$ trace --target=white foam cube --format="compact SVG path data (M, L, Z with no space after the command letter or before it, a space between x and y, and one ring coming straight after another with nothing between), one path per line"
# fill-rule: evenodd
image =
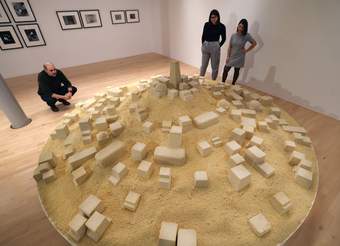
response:
M295 179L296 183L303 187L307 189L310 189L312 185L313 181L313 174L312 172L301 167L298 167L295 173Z
M241 150L241 146L234 140L233 141L227 142L224 146L224 150L225 150L227 154L231 155L235 154Z
M285 140L285 145L284 150L287 152L293 152L295 150L296 146L295 142L288 140L286 142Z
M137 171L138 175L144 178L149 178L151 175L153 171L152 163L148 161L142 160L137 169Z
M199 188L208 187L208 176L206 171L195 171L194 176L194 183L196 188Z
M271 230L271 225L270 223L261 212L255 216L249 219L248 222L250 226L253 231L258 237L262 237L263 236Z
M197 148L198 152L202 155L201 156L205 157L212 153L212 148L210 144L206 141L201 141L197 144Z
M159 236L159 246L176 246L176 241L178 228L178 224L169 222L162 222L161 225Z
M143 143L138 142L132 147L131 152L131 158L136 161L141 161L146 157L147 153L146 145Z
M197 234L195 230L191 229L179 229L178 232L177 242L177 246L197 246Z
M235 154L231 156L230 157L230 161L231 159L232 166L236 166L241 164L245 164L245 160L243 156L242 156L238 153Z
M289 164L293 166L294 165L298 165L301 161L305 159L305 154L302 153L297 151L293 151L289 159Z
M90 217L95 211L102 212L104 209L102 202L100 199L93 195L89 195L86 200L85 200L80 204L79 208L83 215L87 216L85 217Z
M105 216L100 213L96 211L93 214L86 223L86 227L88 228L87 232L87 236L89 237L96 242L98 242L104 233L106 229L107 229L111 222L111 220Z
M169 143L168 143L170 148L180 148L182 144L182 131L183 131L181 126L172 126L169 133Z
M245 131L243 129L239 128L235 128L231 133L231 137L230 138L231 140L235 140L237 142L241 145L244 143L245 139Z
M137 192L130 191L127 196L124 202L123 207L128 210L133 211L135 211L137 209L141 196L140 194L136 193Z
M251 176L250 172L248 171L244 165L240 164L230 169L229 176L229 180L233 188L237 191L239 191L243 189L249 185L250 184Z
M152 122L148 121L146 121L143 125L143 129L145 133L150 133L152 132L154 128L154 124Z
M69 227L69 234L74 241L79 242L81 238L85 235L86 232L86 228L85 224L87 221L87 219L83 216L80 214L78 214L74 216L68 225Z
M271 197L270 201L275 210L280 214L283 214L288 213L292 206L292 204L290 200L284 192L279 192L277 193Z

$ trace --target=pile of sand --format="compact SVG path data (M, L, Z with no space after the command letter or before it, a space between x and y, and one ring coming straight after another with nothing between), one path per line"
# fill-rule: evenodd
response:
M227 178L231 165L223 147L214 148L213 153L207 157L201 157L196 149L196 145L199 140L209 140L218 135L225 143L229 138L231 131L241 125L231 120L228 113L221 116L219 123L206 129L194 129L184 134L183 141L187 156L187 162L184 166L172 167L173 183L171 190L160 189L158 182L159 164L154 163L155 171L149 180L141 180L137 174L137 163L130 159L130 149L137 141L147 144L148 152L147 160L153 161L153 151L156 146L166 142L167 134L161 131L160 125L163 120L177 120L179 116L186 115L193 117L203 112L215 110L216 101L208 90L202 88L192 101L185 102L178 98L171 100L165 97L160 99L151 96L146 91L140 100L150 111L148 120L156 123L156 130L149 134L143 132L141 123L129 113L130 99L126 99L118 108L121 122L126 126L124 131L118 138L126 143L128 150L120 160L129 168L129 174L115 188L108 180L113 164L105 168L96 167L93 159L84 163L94 168L91 177L83 184L79 186L74 185L71 174L67 171L66 162L61 159L63 152L63 141L48 139L44 149L53 151L59 158L56 170L57 178L54 182L47 184L39 181L38 188L42 204L49 218L59 232L67 237L68 223L78 211L79 204L91 194L103 200L105 208L104 214L112 219L112 223L99 242L95 243L85 236L78 245L138 245L149 246L158 244L158 237L161 221L177 222L181 228L191 228L196 230L198 237L198 245L274 245L285 240L289 235L295 231L307 215L313 203L317 191L318 175L317 160L313 148L298 145L297 150L303 152L314 165L314 183L311 189L307 190L297 185L294 181L292 168L288 163L289 156L283 149L285 140L293 139L292 135L279 128L268 133L256 132L256 135L264 139L266 159L275 169L275 175L269 178L265 178L249 165L245 165L251 172L251 184L247 189L237 192L233 190ZM259 212L263 213L272 225L272 231L262 238L258 238L250 229L247 220ZM269 202L269 198L278 191L284 191L294 204L288 215L278 215ZM139 193L143 196L135 213L123 209L122 205L127 194L131 190ZM206 170L209 178L209 187L205 189L193 189L193 173L197 170ZM75 136L74 147L78 150L84 148L78 124L73 124L70 129ZM290 125L298 125L295 120L282 110L282 118L286 119ZM257 120L265 119L270 109L266 108L264 112L258 113Z

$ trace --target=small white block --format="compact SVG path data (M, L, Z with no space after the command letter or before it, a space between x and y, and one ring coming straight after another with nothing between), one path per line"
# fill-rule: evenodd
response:
M90 195L89 197L80 204L79 208L83 215L87 216L85 217L90 217L92 213L96 211L101 212L105 209L104 208L100 199L93 195Z
M310 189L312 185L313 181L313 174L312 172L305 169L301 167L298 167L295 173L295 179L296 183L303 187L307 189Z
M162 222L161 225L159 236L159 246L176 246L176 241L178 228L178 224L169 222Z
M54 170L52 169L42 174L42 179L46 182L44 183L49 183L55 180L56 179L56 175Z
M289 159L289 164L293 166L294 165L298 165L300 162L301 161L305 159L305 154L302 153L297 151L293 151Z
M116 137L119 136L124 129L124 126L119 122L115 122L111 124L110 123L110 128L112 136Z
M170 148L180 148L182 144L182 135L183 129L182 131L182 126L172 126L169 133L169 139L168 143Z
M267 178L271 177L275 173L275 169L269 164L265 162L263 163L258 165L254 165L255 169L263 176Z
M259 237L261 237L267 233L271 230L271 225L270 223L261 212L255 216L249 219L248 222L251 228L255 234Z
M69 233L69 234L74 241L79 242L81 238L85 235L86 231L86 227L85 224L87 221L87 219L83 216L80 214L76 214L69 223L68 225L70 230Z
M229 176L230 177L228 177L231 184L236 191L239 191L243 189L249 185L250 184L251 176L250 172L246 169L244 165L240 164L230 169Z
M177 242L177 246L197 246L197 234L195 230L191 229L179 229L178 232Z
M239 128L235 128L231 133L231 137L230 138L231 140L235 140L237 142L241 145L244 143L245 139L245 131L243 129Z
M225 150L227 154L231 155L235 154L241 150L241 147L236 141L232 140L234 141L227 142L224 146L224 150Z
M284 192L279 192L277 193L271 197L270 201L275 210L280 214L283 214L288 213L292 206L292 204L290 200Z
M313 165L311 161L304 159L302 160L301 160L299 164L298 165L298 166L310 171L312 171Z
M148 121L146 121L143 125L143 129L145 133L150 133L152 132L154 128L154 124L152 122Z
M194 183L196 188L208 187L208 176L206 171L195 171L194 176Z
M295 150L296 146L295 142L288 140L286 142L285 140L285 145L284 150L287 152L293 152Z
M250 142L248 144L249 148L251 146L256 146L260 148L262 147L264 140L261 138L257 136L253 136L250 140Z
M138 175L144 178L149 178L151 175L153 171L152 163L148 161L142 160L137 169L137 171Z
M231 162L233 167L241 164L245 164L245 160L243 156L242 156L238 153L235 154L231 156L230 157Z
M105 117L98 117L100 118L96 118L95 123L94 122L95 128L99 131L106 131L108 127L108 125Z
M124 208L131 211L135 211L136 210L140 200L141 196L140 194L136 193L137 192L130 191L127 196L123 205Z
M146 157L147 153L146 145L143 143L138 142L132 147L131 152L131 158L135 161L141 161Z
M245 152L245 159L251 163L254 164L262 164L265 160L266 154L260 149L256 146L252 146L252 147L247 148Z
M111 222L111 220L105 216L100 213L96 211L93 214L85 224L88 229L87 232L87 236L89 237L96 242L98 242L104 233L106 229L107 229Z
M201 155L201 156L205 157L212 153L212 148L210 144L206 141L199 141L201 142L197 143L197 147L196 145L198 151Z
M118 162L112 169L112 175L115 177L120 179L127 175L128 171L127 167L126 166L126 165L120 162Z

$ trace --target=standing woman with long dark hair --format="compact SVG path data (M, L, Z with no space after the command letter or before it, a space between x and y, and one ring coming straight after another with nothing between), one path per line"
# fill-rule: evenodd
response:
M245 54L254 48L257 44L257 43L248 32L248 22L246 19L242 19L239 23L237 27L237 31L231 36L227 55L226 64L223 71L222 82L225 82L231 67L234 67L234 73L233 80L232 84L235 85L239 75L240 69L244 66L245 60ZM244 48L247 42L249 42L252 44L248 48Z
M200 75L204 77L210 59L211 62L212 74L212 80L216 80L218 75L218 71L220 60L220 49L225 42L226 38L226 30L225 25L220 22L220 16L218 11L215 9L210 12L209 21L205 23L202 35L202 62L200 70ZM219 40L221 36L221 41Z

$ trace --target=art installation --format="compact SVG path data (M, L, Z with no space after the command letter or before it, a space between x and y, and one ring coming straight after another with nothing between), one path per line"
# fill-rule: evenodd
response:
M179 62L171 62L170 67L170 76L157 75L148 80L143 79L135 84L120 87L110 86L97 93L92 98L77 103L74 110L64 115L43 148L33 175L37 183L41 204L47 216L58 232L71 244L88 245L175 245L179 246L214 245L276 245L282 243L296 231L307 216L314 202L318 184L318 164L311 140L304 129L287 113L274 104L273 98L239 86L209 81L197 75L189 76L181 74Z

